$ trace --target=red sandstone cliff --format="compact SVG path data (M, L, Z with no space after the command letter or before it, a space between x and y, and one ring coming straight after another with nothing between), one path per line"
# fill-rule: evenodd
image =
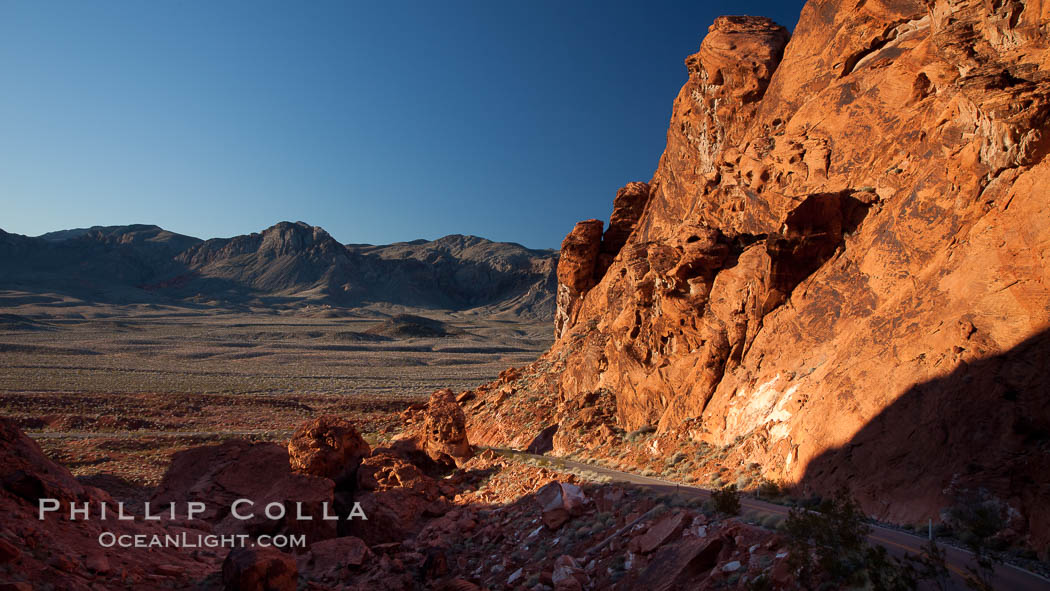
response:
M581 222L565 240L559 271L557 342L539 362L480 389L467 407L472 442L526 447L540 432L556 454L585 449L606 457L629 443L626 432L648 425L659 428L642 453L659 459L691 446L726 446L721 463L760 464L761 477L823 492L846 485L870 513L903 523L938 516L957 490L984 488L1005 507L1012 529L1045 552L1050 535L1050 382L1046 375L1050 338L1050 2L953 0L853 2L807 2L793 36L766 18L721 17L686 64L690 77L675 100L664 154L649 186L633 184L618 193L609 232L596 221Z

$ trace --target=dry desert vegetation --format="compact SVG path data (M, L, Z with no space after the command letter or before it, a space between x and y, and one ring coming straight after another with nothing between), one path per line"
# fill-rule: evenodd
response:
M7 292L0 293L0 414L12 418L53 457L76 475L126 479L128 486L151 486L160 479L174 451L233 438L284 442L295 425L325 412L352 417L368 439L394 426L398 412L439 388L466 389L495 378L502 369L531 361L552 342L550 323L430 310L413 316L400 311L348 311L316 306L290 311L98 304L61 296Z

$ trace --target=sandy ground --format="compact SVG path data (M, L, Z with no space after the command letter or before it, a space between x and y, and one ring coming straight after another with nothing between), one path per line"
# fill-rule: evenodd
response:
M353 311L313 308L285 311L176 308L151 305L115 306L0 292L0 414L14 418L50 455L80 476L106 475L126 480L131 487L156 484L174 451L234 437L280 441L303 420L321 413L336 413L354 420L368 439L393 426L398 411L439 388L467 389L492 379L506 367L525 365L548 347L552 339L550 323L491 318L467 313L411 311L442 322L449 336L418 336L393 330L388 315L399 311Z

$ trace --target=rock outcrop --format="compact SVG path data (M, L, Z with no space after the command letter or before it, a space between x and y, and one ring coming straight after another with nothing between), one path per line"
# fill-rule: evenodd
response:
M563 241L557 271L558 282L555 318L555 336L560 339L576 322L583 298L590 289L601 280L637 225L651 194L650 184L641 182L631 182L617 191L608 229L602 232L603 224L600 220L593 219L579 222Z
M556 530L572 517L582 512L588 500L585 495L579 487L569 483L553 482L537 491L536 499L542 509L542 521L550 530Z
M203 550L195 555L188 553L167 553L160 555L153 549L142 547L123 548L103 545L101 535L140 536L146 540L168 535L196 537L200 532L177 524L144 521L139 515L134 521L112 518L118 503L105 491L79 483L66 469L47 458L38 446L6 418L0 418L0 511L4 515L0 527L0 570L5 588L18 589L59 588L82 591L94 588L173 588L201 581L222 562L218 550ZM71 502L81 511L87 506L89 516L70 519ZM41 503L42 498L58 500L58 507L40 514L42 505L50 510L51 502ZM112 512L106 521L99 519L103 504Z
M358 476L358 493L353 496L369 519L349 523L348 533L361 538L368 544L376 544L400 542L422 529L424 517L441 515L449 509L449 504L436 480L426 475L416 466L403 458L388 452L380 451L363 461Z
M356 479L357 469L363 459L371 454L371 448L350 422L335 416L324 415L300 425L293 434L288 444L288 455L292 470L299 473L332 479L338 487Z
M598 263L595 272L595 280L600 280L611 264L613 260L623 247L640 219L649 200L652 189L648 183L640 182L631 182L618 190L613 203L613 210L610 216L609 225L602 236Z
M700 445L725 449L719 469L738 473L754 462L765 479L792 483L804 492L828 492L845 485L871 514L905 524L940 515L958 490L985 489L1015 515L1011 528L1045 554L1050 540L1045 496L1050 487L1046 433L1050 432L1047 378L1031 371L1046 356L1050 309L1050 227L1041 222L1050 212L1050 57L1046 7L1036 2L982 3L958 0L851 3L817 0L807 3L793 35L766 18L720 17L686 65L689 77L674 103L666 147L652 180L645 209L623 246L602 273L594 222L583 222L567 238L560 271L555 346L515 384L481 388L468 406L472 436L485 445L524 445L555 424L554 454L589 446L599 456L633 431L656 428L648 455L657 456ZM612 396L616 411L605 435L573 426L585 398Z
M422 430L422 448L433 461L454 465L460 465L472 456L473 451L468 439L465 413L456 401L454 393L448 389L436 391L432 394L423 415Z
M557 271L558 281L555 322L555 334L558 339L574 324L583 295L593 287L596 281L595 277L601 245L603 221L595 219L578 222L562 243Z
M270 535L281 533L305 535L310 542L335 537L337 522L323 517L335 513L335 483L328 478L291 472L287 448L276 444L232 440L219 445L192 448L175 454L170 467L150 500L157 506L166 506L173 503L183 514L191 501L204 502L206 511L195 517L210 524L217 533L227 534ZM285 508L279 519L270 519L265 512L269 504L279 504ZM230 509L240 498L251 502L238 508L241 515L252 515L249 519L238 518Z

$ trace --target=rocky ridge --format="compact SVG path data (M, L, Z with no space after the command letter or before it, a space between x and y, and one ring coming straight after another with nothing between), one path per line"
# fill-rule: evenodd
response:
M492 242L478 237L454 235L431 241L424 240L380 246L339 243L323 229L300 222L281 222L259 233L208 241L172 233L155 226L113 226L55 232L35 238L0 232L0 277L8 289L45 293L64 293L90 301L118 303L188 303L225 307L255 306L276 309L310 306L346 308L471 310L534 319L552 317L554 309L556 251L528 249L517 244Z
M998 502L1011 540L1048 552L1050 516L1041 500L1050 494L1050 406L1046 405L1047 377L1037 369L1048 354L1050 263L1049 193L1050 55L1048 6L1031 0L986 4L961 0L854 4L815 0L807 3L793 35L766 18L724 17L715 20L697 53L685 60L689 78L674 103L665 151L645 197L641 214L614 201L615 235L629 234L620 248L605 248L600 221L583 221L567 236L558 270L557 342L539 362L470 394L466 407L472 437L478 443L523 448L545 436L555 454L582 453L626 466L666 471L665 462L678 453L690 460L678 474L702 482L740 477L794 486L801 494L827 493L844 486L873 516L900 523L938 519L961 492L982 490Z

